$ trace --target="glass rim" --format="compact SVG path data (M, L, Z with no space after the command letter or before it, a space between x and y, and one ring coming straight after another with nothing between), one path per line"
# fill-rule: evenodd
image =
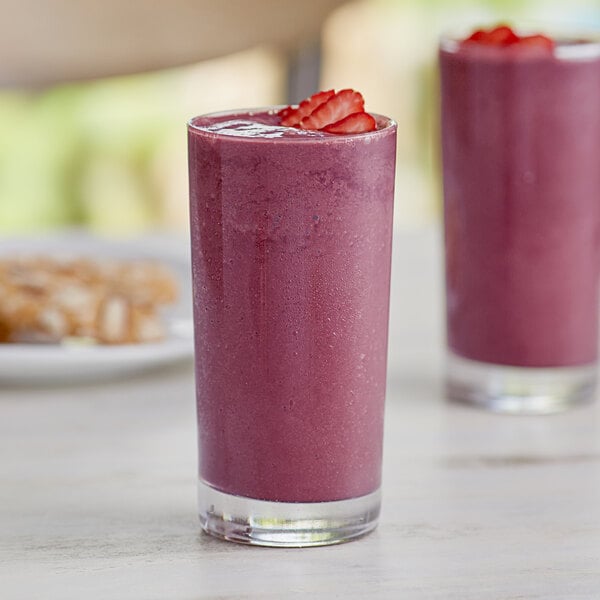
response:
M378 123L383 122L384 126L373 131L360 133L316 135L281 137L248 136L225 134L213 131L209 131L195 124L195 120L235 116L252 115L266 112L273 114L288 105L270 105L261 107L235 109L231 110L210 112L194 116L187 121L188 132L193 132L217 139L224 139L250 143L304 143L308 142L319 143L341 143L358 139L370 140L387 134L392 131L397 129L397 122L390 117L369 111Z
M586 60L600 58L600 27L584 26L576 24L547 22L530 20L517 20L513 22L499 22L495 25L508 25L518 33L529 35L538 34L546 34L558 42L553 49L552 56L560 60ZM477 29L483 26L472 24L461 25L444 31L439 35L439 50L454 54L461 50L460 41ZM505 48L486 47L485 50L489 53L497 53L499 49L505 52ZM575 43L560 45L561 42L576 42Z

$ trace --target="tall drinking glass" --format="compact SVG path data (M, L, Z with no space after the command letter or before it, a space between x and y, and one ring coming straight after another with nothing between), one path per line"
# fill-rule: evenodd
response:
M450 397L500 411L516 413L541 413L557 411L593 397L596 386L598 346L598 281L600 260L600 42L576 35L557 37L554 49L522 44L507 47L461 42L451 38L443 38L440 49L442 138L444 192L448 359L447 386Z
M199 515L204 530L218 537L245 543L276 546L305 546L329 544L351 539L375 528L379 512L388 319L396 129L394 121L377 116L378 130L364 134L338 135L280 127L274 109L205 115L192 119L188 126L199 453Z

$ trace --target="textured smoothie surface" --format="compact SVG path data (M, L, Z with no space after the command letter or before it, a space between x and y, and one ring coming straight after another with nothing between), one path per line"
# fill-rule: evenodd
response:
M535 52L472 47L440 51L446 252L448 340L450 348L459 355L475 360L514 366L541 367L582 365L594 362L597 356L598 276L600 265L600 54L559 44L554 52Z
M196 360L201 479L224 492L260 499L296 502L311 502L346 499L376 491L380 483L386 362L395 149L395 129L381 121L382 130L367 134L342 136L279 127L275 116L265 112L196 119L189 130L191 198L191 218L195 317L197 325Z

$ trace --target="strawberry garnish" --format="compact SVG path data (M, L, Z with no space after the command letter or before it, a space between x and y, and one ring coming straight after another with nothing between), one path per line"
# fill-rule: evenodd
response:
M279 111L277 114L279 116L283 119L287 118L291 113L297 110L297 108L293 108L292 106L287 106Z
M518 42L518 46L531 47L536 47L542 49L550 50L551 51L554 47L554 41L546 36L539 34L533 35L521 37Z
M487 33L487 37L482 42L492 45L499 45L504 46L513 44L518 42L519 38L510 27L503 25L494 28Z
M309 116L304 118L300 123L300 128L315 130L321 129L328 125L339 121L350 114L364 111L364 99L360 93L350 89L343 89L333 96L326 102L315 109Z
M488 30L477 29L461 43L465 45L469 45L474 43L484 45L502 47L511 46L539 48L551 51L554 47L554 42L549 38L540 34L527 36L518 36L509 26L501 25Z
M281 118L281 125L286 126L297 126L302 120L302 119L308 116L317 108L324 103L335 94L334 90L328 90L319 92L301 102L297 108L289 107L283 109L278 113Z
M376 128L376 122L373 116L363 111L351 114L336 122L323 127L322 130L329 133L339 134L362 133L375 130Z
M477 29L479 30L474 31L469 37L464 40L464 42L483 42L487 37L487 32L481 29Z
M332 90L317 93L303 101L297 107L289 106L279 111L278 115L281 119L281 125L294 127L309 130L318 130L338 134L361 133L376 130L376 121L372 116L364 111L364 98L360 93L351 89L344 89L336 93Z

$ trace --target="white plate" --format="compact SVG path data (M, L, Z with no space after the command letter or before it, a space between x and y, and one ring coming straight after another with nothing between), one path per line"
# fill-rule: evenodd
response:
M180 290L178 303L165 310L164 316L168 331L167 337L159 343L104 346L66 344L62 345L44 344L0 344L0 384L16 384L81 381L103 378L137 372L191 358L193 354L193 332L190 271L187 243L183 239L164 236L150 236L128 241L116 241L99 238L77 232L68 233L42 238L16 238L0 240L0 255L37 254L68 256L86 256L99 259L108 258L129 260L138 259L156 259L164 263L178 278Z

